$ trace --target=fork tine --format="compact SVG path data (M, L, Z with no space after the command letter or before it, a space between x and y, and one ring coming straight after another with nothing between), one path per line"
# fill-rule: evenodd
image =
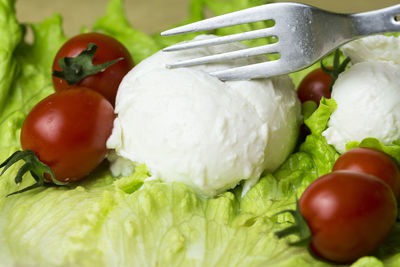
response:
M256 78L267 78L278 75L288 73L292 70L285 69L284 70L279 58L278 60L270 61L239 67L223 70L221 71L211 72L210 75L214 76L224 81L231 80L248 80Z
M261 38L271 36L273 36L274 27L270 27L263 29L255 30L247 32L234 34L225 36L217 37L209 39L193 41L180 43L173 45L163 49L164 52L183 50L188 49L206 46L210 46L217 45L234 42L253 39Z
M261 55L266 54L271 54L278 53L278 43L271 44L250 48L243 49L235 51L229 52L197 58L186 60L180 61L176 63L167 65L167 68L174 68L191 66L216 62L228 60L241 58L245 57Z
M192 32L211 30L219 28L231 26L241 24L254 22L272 19L276 9L280 9L283 3L274 3L272 4L267 4L246 9L230 13L207 19L189 24L178 27L162 32L161 35L164 36L180 34Z

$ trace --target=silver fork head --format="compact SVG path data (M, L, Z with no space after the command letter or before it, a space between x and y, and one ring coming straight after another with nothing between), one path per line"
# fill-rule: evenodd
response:
M272 20L276 23L269 28L204 40L180 43L166 48L163 51L174 51L198 47L214 45L272 36L278 37L277 43L204 57L187 60L168 65L167 67L172 68L196 65L228 60L245 57L267 54L280 54L280 58L276 60L219 71L211 74L223 80L241 79L262 78L293 72L309 66L325 55L352 35L352 29L348 22L347 15L337 14L318 9L307 5L295 3L273 3L247 9L223 15L175 28L161 33L163 36L208 30L240 24L268 20Z

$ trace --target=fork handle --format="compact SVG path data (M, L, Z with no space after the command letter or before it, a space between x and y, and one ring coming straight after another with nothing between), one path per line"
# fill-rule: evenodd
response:
M398 21L396 17L400 18L400 4L393 6L373 11L361 13L354 14L350 15L354 22L354 34L360 37L380 33L392 32L396 32L400 31L400 20Z

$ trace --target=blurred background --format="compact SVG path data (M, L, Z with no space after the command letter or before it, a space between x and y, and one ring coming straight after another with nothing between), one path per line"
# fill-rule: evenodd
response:
M69 36L79 33L82 26L91 26L97 18L105 13L108 0L16 0L17 15L20 22L38 22L47 17L51 16L55 13L59 13L63 16L65 33ZM187 15L189 0L125 0L126 13L129 20L136 28L147 33L153 33L165 29L171 25L182 21ZM392 5L399 4L400 0L301 0L296 2L310 4L327 10L345 13L361 12L386 7Z

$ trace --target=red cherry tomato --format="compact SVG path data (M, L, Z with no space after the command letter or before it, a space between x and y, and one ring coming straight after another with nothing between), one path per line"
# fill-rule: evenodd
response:
M318 256L335 262L344 263L352 262L360 257L371 253L378 248L385 239L394 225L397 214L397 203L393 193L387 184L374 176L365 173L350 171L336 171L325 175L314 181L305 191L299 200L300 210L310 229L311 233L310 249Z
M103 71L85 78L76 84L76 86L85 87L92 89L98 92L108 99L113 106L114 106L116 94L121 80L134 65L132 58L128 50L117 40L109 36L98 33L84 33L76 36L68 40L60 49L56 55L53 63L52 70L61 71L61 69L58 63L59 59L65 57L74 57L87 48L88 43L94 43L98 47L92 62L95 65L102 64L119 58L123 59L108 67ZM53 84L56 91L67 89L71 87L66 81L57 77L53 76Z
M332 83L332 77L320 68L312 71L307 75L305 77L301 82L297 90L297 93L300 100L303 103L310 100L315 102L319 104L322 97L331 98L331 94L330 87Z
M85 88L77 88L54 93L47 97L40 102L33 108L24 121L21 131L21 145L24 150L33 150L40 160L51 168L56 179L62 182L70 182L78 180L89 174L95 167L99 165L104 158L107 151L106 146L106 142L112 130L114 117L113 108L109 102L102 96L96 92Z
M398 198L400 194L400 172L396 164L392 158L386 154L384 152L369 148L356 148L348 151L343 154L338 158L333 167L333 171L342 170L349 170L362 172L370 174L375 176L381 179L389 185L393 191L396 198Z

